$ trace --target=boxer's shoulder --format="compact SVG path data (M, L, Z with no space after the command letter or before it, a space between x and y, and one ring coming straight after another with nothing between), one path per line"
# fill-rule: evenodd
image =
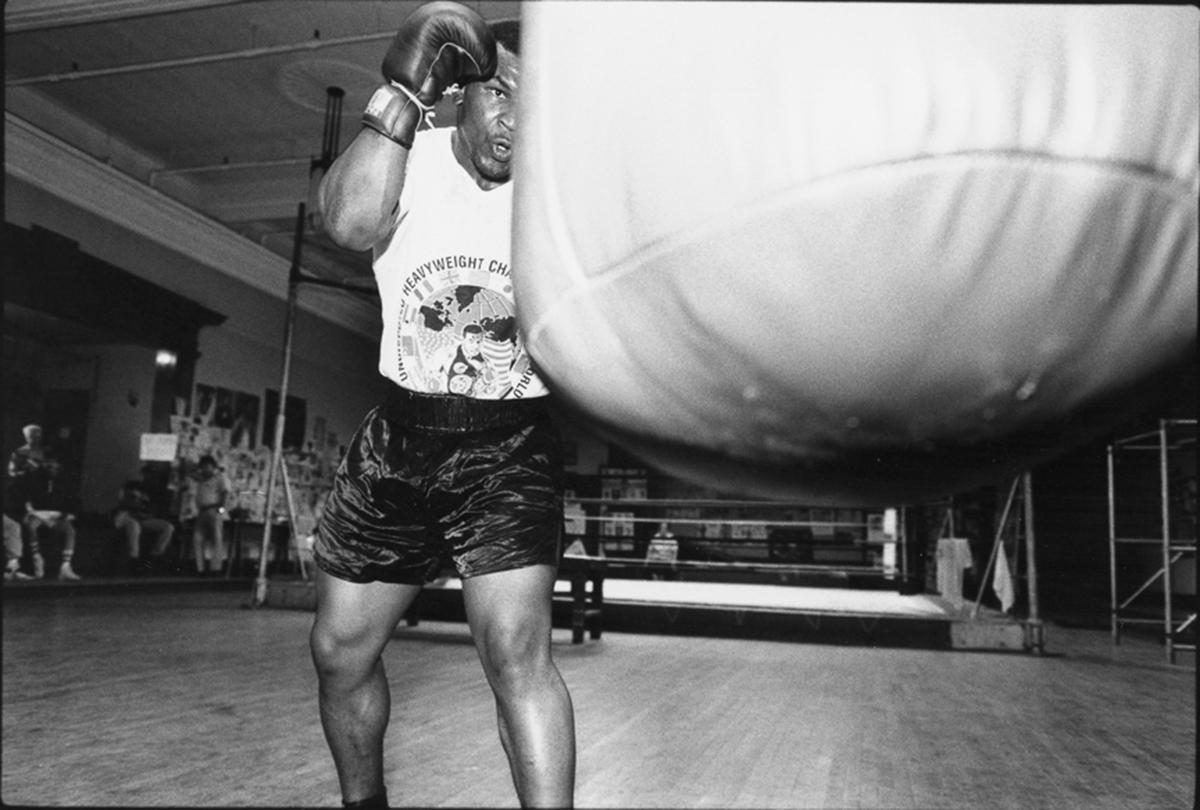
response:
M413 146L409 153L408 160L408 171L411 172L414 165L422 166L429 165L444 165L454 162L452 139L453 128L445 127L439 127L418 131L415 136Z

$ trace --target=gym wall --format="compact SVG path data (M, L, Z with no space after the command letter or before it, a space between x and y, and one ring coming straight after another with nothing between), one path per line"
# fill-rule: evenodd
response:
M287 302L180 254L132 234L88 212L9 176L4 189L5 221L22 228L43 227L78 243L79 250L227 317L220 326L201 328L194 382L264 396L266 389L279 389ZM155 375L154 351L144 347L88 345L82 350L99 357L88 417L88 437L80 490L83 511L107 511L121 481L137 472L139 436L151 429L149 408ZM382 381L377 372L377 347L374 341L298 307L289 394L306 400L309 427L317 416L344 441L349 438L362 416L382 396ZM89 296L87 278L80 278L77 288L64 290L62 295ZM19 444L19 436L5 436L5 448ZM139 406L129 405L130 391L139 392ZM258 434L261 438L263 411L260 405Z

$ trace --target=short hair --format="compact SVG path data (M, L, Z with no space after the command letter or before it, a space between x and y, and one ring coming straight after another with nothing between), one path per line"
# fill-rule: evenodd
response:
M203 455L198 461L198 465L202 466L206 464L211 464L214 466L218 466L215 458L211 455Z
M488 23L497 43L516 55L520 55L520 22L516 19L502 20Z

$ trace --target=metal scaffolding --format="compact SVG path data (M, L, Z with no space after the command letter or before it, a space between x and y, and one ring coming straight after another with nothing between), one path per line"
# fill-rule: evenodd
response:
M1121 629L1127 625L1158 625L1162 626L1168 664L1175 664L1177 650L1195 651L1195 643L1182 640L1190 629L1195 634L1196 610L1176 612L1173 576L1190 568L1193 584L1195 580L1196 527L1194 505L1196 434L1196 419L1159 419L1157 429L1113 440L1107 447L1107 472L1111 610L1111 631L1114 644L1120 644ZM1132 451L1157 452L1158 508L1154 517L1128 509L1139 501L1127 493L1120 503L1126 511L1118 510L1117 468L1123 456ZM1127 593L1120 576L1123 566L1117 555L1123 547L1159 548L1161 555L1156 569ZM1162 608L1149 607L1152 586L1161 581ZM1172 459L1177 461L1186 453L1182 466L1172 467ZM1124 534L1132 527L1134 537Z

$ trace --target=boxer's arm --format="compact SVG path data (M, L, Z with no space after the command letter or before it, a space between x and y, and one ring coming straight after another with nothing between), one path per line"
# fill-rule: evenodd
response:
M395 216L404 180L408 149L373 129L364 127L348 147L333 163L321 181L318 192L318 204L327 234L340 246L353 250L368 250L390 235L396 224Z
M421 5L402 22L386 53L380 68L386 83L377 88L363 114L363 128L346 151L335 161L319 186L318 201L328 235L341 246L361 251L375 246L394 230L407 155L420 124L449 85L489 79L496 69L496 42L484 19L472 8L444 0Z

